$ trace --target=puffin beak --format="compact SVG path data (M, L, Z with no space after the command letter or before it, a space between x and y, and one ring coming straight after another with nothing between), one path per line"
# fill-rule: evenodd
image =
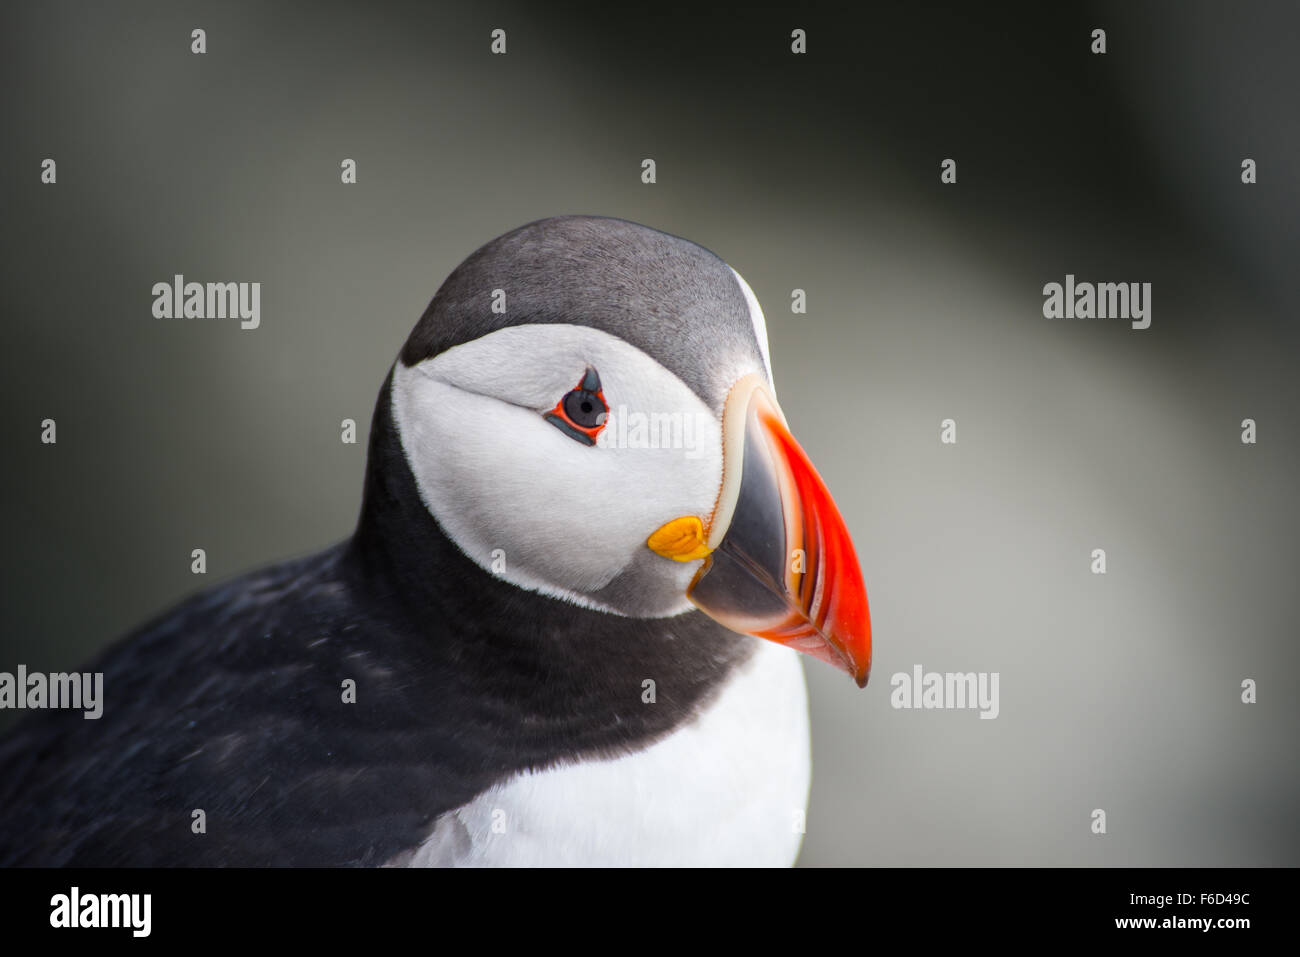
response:
M861 688L867 683L871 662L871 637L867 596L857 557L844 522L822 480L790 432L777 403L759 376L750 374L736 383L729 394L723 417L723 480L720 495L706 529L693 515L677 519L654 532L647 544L658 553L683 561L705 558L687 591L688 598L706 614L732 630L771 640L823 660L849 673Z

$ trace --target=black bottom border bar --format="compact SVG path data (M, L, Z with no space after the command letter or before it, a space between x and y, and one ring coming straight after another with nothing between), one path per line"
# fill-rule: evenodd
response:
M0 870L0 925L7 941L17 934L94 946L99 942L223 945L282 939L333 947L346 943L387 944L397 934L435 945L478 933L494 946L505 936L553 935L616 942L621 934L663 936L664 944L695 927L712 937L739 937L755 931L822 934L829 924L868 937L921 933L926 943L978 933L983 940L1071 939L1082 936L1224 940L1223 935L1283 929L1282 911L1296 880L1290 869L810 869L789 871L573 870L453 871L341 870Z

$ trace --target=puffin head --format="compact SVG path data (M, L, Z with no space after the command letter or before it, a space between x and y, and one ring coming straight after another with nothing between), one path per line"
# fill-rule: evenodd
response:
M391 373L391 419L422 502L447 537L481 569L515 586L604 613L635 618L666 618L698 609L729 629L782 643L840 667L865 686L871 662L870 624L863 578L847 529L819 475L793 437L775 397L762 310L746 282L716 255L689 241L620 219L573 216L537 221L495 239L472 254L445 280L412 333Z

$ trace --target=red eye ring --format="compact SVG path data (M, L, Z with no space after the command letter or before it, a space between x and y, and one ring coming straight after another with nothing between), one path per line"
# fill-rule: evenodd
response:
M578 385L563 396L552 410L543 417L570 437L589 446L594 446L597 437L603 429L608 417L608 406L602 391L599 376L593 368L588 367Z

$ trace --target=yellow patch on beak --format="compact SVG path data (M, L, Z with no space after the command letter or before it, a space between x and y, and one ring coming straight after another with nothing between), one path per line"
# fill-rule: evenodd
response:
M651 534L647 540L647 546L659 555L681 562L687 562L707 557L710 553L702 522L698 517L691 515L677 518L667 523Z

